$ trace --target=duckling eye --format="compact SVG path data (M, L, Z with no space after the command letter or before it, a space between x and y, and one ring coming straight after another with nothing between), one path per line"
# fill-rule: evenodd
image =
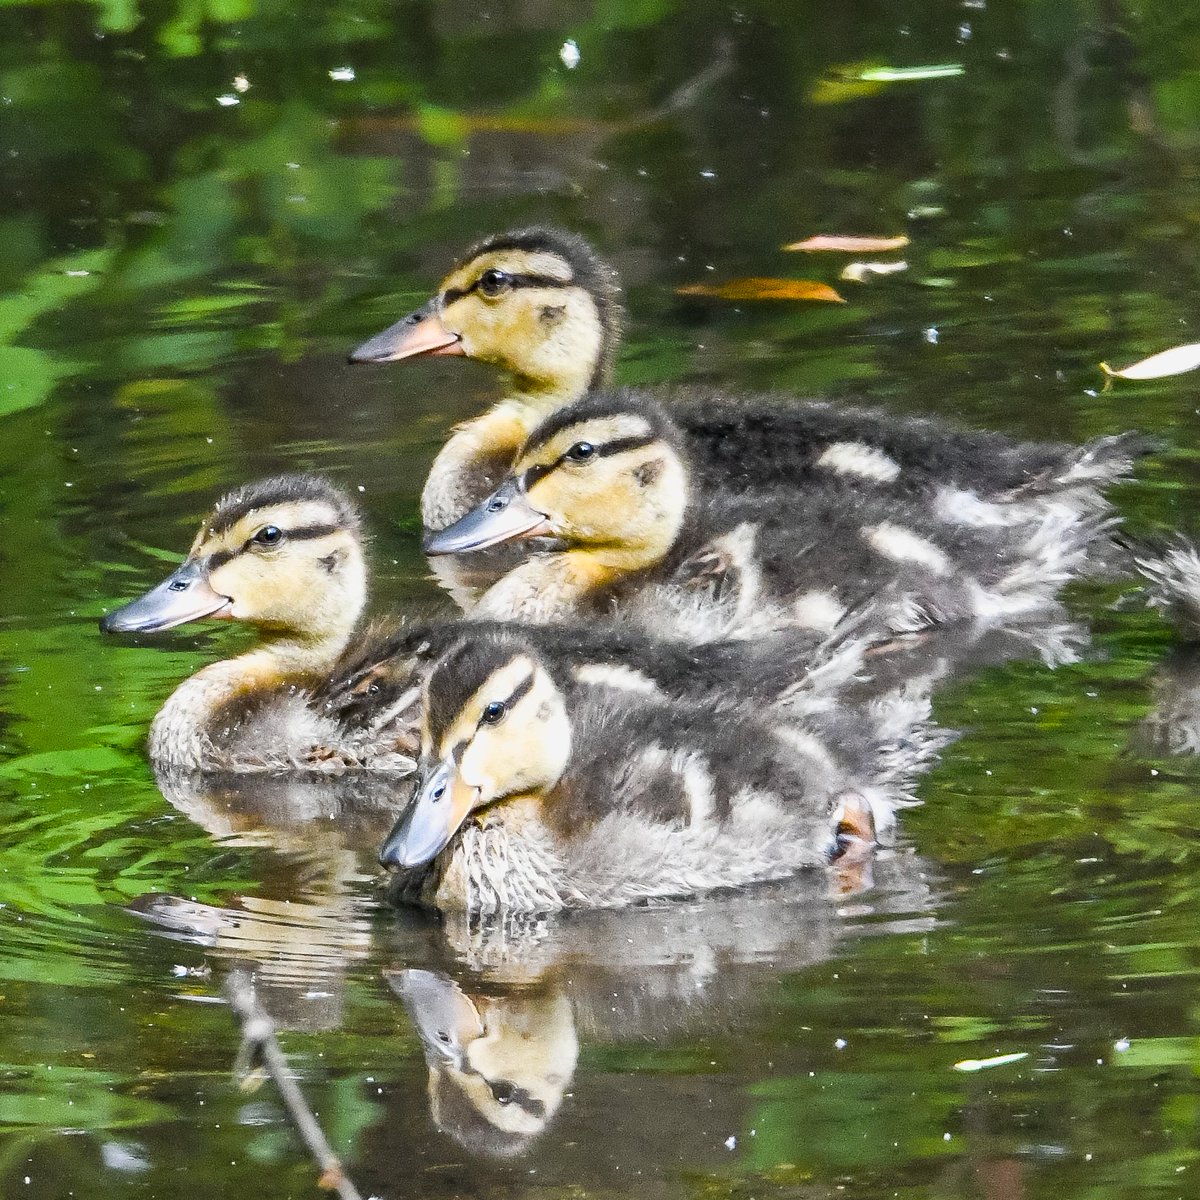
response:
M502 1106L506 1106L513 1100L515 1089L513 1085L507 1081L499 1081L491 1084L491 1090L496 1102Z
M259 545L268 546L273 546L279 543L283 537L283 531L279 528L273 525L267 525L254 534L251 541Z
M481 724L495 725L501 721L506 713L507 707L503 702L493 701L486 705L481 716Z
M486 297L496 297L511 287L511 277L505 272L495 268L489 268L483 272L479 280L479 289Z
M568 458L574 461L581 462L585 462L592 458L596 452L595 446L587 441L577 443L570 447L566 453Z

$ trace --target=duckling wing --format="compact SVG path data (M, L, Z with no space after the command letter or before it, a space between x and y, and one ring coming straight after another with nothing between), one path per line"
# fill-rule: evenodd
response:
M689 447L704 478L735 490L842 477L893 494L922 495L949 489L966 491L979 500L1004 502L1072 491L1091 494L1128 474L1135 460L1153 449L1153 442L1135 433L1101 438L1082 446L1053 442L1021 441L996 432L964 429L935 419L892 414L879 410L769 395L736 398L716 391L667 402L670 411L686 432Z

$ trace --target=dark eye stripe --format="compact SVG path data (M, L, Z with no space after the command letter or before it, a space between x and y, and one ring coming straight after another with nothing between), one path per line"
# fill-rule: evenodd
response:
M505 272L508 282L512 288L534 287L555 288L564 288L574 286L574 280L565 280L545 275L531 274L514 274ZM466 288L450 288L442 295L442 304L446 306L478 290L481 284L482 275Z
M338 532L340 526L329 524L315 524L308 526L288 528L282 526L282 531L284 536L282 540L304 540L320 538Z
M534 676L531 672L512 692L504 702L506 708L510 708L526 696L531 691L534 680Z
M328 536L341 530L341 526L330 524L317 524L313 525L283 529L284 536L280 541L295 540L308 540ZM252 542L236 550L223 550L215 552L208 557L208 570L211 572L247 551Z
M610 456L651 445L658 439L654 433L615 439L606 443L593 443L595 453L592 457L597 458ZM563 453L554 463L548 465L538 464L526 469L523 476L523 486L527 491L538 481L565 463L572 461L567 453Z

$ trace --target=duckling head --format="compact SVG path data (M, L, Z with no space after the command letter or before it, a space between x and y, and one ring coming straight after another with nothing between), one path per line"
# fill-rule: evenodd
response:
M559 229L534 228L492 236L471 249L442 282L436 295L420 308L351 352L350 362L386 362L428 355L461 355L500 366L514 376L518 392L566 404L605 381L620 338L623 311L616 276L582 237Z
M327 480L307 473L274 477L239 488L222 498L200 529L183 564L159 585L100 621L104 632L155 632L203 618L241 620L274 637L312 645L344 644L358 619L366 599L367 580L358 513L350 498Z
M468 995L452 980L439 972L411 969L384 972L388 984L402 999L420 1036L429 1070L429 1093L434 1123L467 1149L494 1157L508 1157L524 1152L545 1129L560 1108L578 1059L578 1041L570 1002L559 987L523 989L500 995Z
M524 446L507 478L495 492L459 521L427 537L424 548L431 555L469 552L504 542L551 535L570 548L586 549L595 560L628 570L650 566L662 560L677 540L686 516L689 499L689 474L677 430L665 413L648 403L630 404L630 396L593 396L562 410L542 422Z
M572 736L564 695L547 662L524 640L508 634L481 634L468 637L449 650L433 668L422 687L421 768L414 798L391 832L379 854L383 866L408 869L432 862L473 812L523 797L540 799L559 781L570 759Z

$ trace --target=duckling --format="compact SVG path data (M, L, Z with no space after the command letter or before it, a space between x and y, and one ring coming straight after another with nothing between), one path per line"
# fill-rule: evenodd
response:
M872 843L900 801L870 760L852 765L802 727L790 732L744 714L735 719L701 704L666 701L618 687L579 686L518 631L470 631L437 662L422 685L421 766L414 797L381 849L382 864L404 871L396 895L446 910L540 912L572 907L613 907L784 878L805 867L823 867L848 846Z
M464 356L500 366L513 380L506 396L481 416L458 427L434 461L422 497L422 520L431 531L447 527L492 491L537 422L606 382L619 348L624 318L617 276L581 236L556 229L532 228L488 237L466 252L425 305L354 350L349 361L382 363L430 355ZM738 396L717 390L676 388L664 398L685 435L696 471L736 491L833 477L888 496L923 496L940 520L970 524L1021 521L1040 496L1070 497L1079 508L1102 509L1100 490L1128 473L1150 443L1134 434L1103 437L1083 445L1019 441L994 432L966 430L944 422L785 396Z
M369 588L359 513L348 495L318 475L291 475L258 481L223 497L201 529L184 564L152 592L103 618L105 632L154 632L204 618L245 620L263 633L262 645L245 655L206 667L176 689L151 727L150 752L159 770L241 771L370 769L401 772L413 767L420 677L458 635L459 624L448 619L398 627L386 622L358 628ZM690 695L721 707L770 702L789 692L791 707L827 704L835 689L858 670L864 642L848 627L836 644L821 636L789 635L767 641L691 649L681 644L659 645L651 637L615 627L566 625L534 631L544 654L553 656L581 682Z
M620 613L659 636L699 641L752 636L789 626L829 632L863 602L872 600L878 634L908 631L939 620L963 618L998 620L1051 608L1057 591L1083 563L1088 545L1107 527L1105 520L1059 504L1022 527L949 527L931 518L921 501L866 493L839 482L741 497L703 486L689 458L687 443L665 411L637 396L593 394L546 419L529 438L507 478L489 498L455 524L426 538L428 554L457 554L520 539L549 536L553 547L533 553L491 587L469 613L473 618L541 621Z
M107 633L156 632L201 619L242 620L259 630L261 643L245 654L203 667L175 690L152 722L148 749L156 765L191 770L334 770L356 765L394 771L411 771L413 761L388 744L366 741L328 719L310 703L311 690L328 676L351 641L367 598L367 575L359 512L345 493L318 475L292 474L266 479L234 490L221 499L201 527L183 564L154 589L104 617L99 626Z

